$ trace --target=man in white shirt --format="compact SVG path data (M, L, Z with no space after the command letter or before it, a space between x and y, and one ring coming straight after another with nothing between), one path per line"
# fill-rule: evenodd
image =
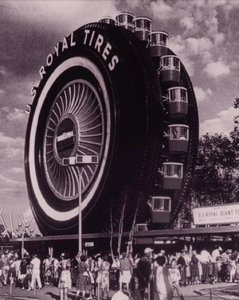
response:
M209 278L209 276L208 263L212 261L212 258L209 252L204 248L201 252L200 259L201 257L202 273L201 279L202 283L204 283L208 282Z
M214 250L212 252L212 261L215 262L216 262L216 258L220 256L220 251L222 251L222 248L221 247L216 245Z
M35 281L37 284L39 289L43 288L42 287L42 285L40 277L40 268L41 262L39 258L38 259L37 254L33 255L33 258L30 263L32 266L32 275L31 288L27 289L29 290L34 289Z

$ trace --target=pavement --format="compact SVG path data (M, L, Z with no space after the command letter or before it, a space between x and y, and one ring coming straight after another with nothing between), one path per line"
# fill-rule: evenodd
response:
M209 284L191 285L185 287L181 287L181 292L183 293L185 300L203 300L222 299L239 300L239 283L218 283L213 285ZM0 300L14 300L12 299L25 300L35 299L44 300L60 300L59 291L57 287L50 285L44 286L41 290L31 291L23 290L13 284L11 290L9 285L0 288ZM68 292L68 300L75 300L76 290L77 289L73 288ZM117 291L110 290L110 298ZM146 291L146 296L144 300L148 300L147 293ZM180 299L176 295L173 299Z

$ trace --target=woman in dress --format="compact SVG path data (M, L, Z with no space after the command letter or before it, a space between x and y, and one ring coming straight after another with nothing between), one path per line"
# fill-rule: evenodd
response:
M191 263L191 276L192 284L196 284L199 283L199 270L198 266L199 260L197 256L196 250L193 250L192 254Z
M51 282L51 265L52 263L50 255L47 255L45 259L43 261L43 268L44 268L43 272L44 276L43 275L44 279L44 283L47 285L49 285Z
M122 258L120 261L120 275L119 279L120 289L122 292L123 284L126 284L127 291L129 294L130 296L130 290L129 286L131 278L132 278L133 272L133 266L131 261L126 255L126 253L122 253Z
M107 299L109 298L109 274L110 264L108 260L108 255L104 255L106 256L103 256L101 265L100 265L98 273L96 282L98 283L100 288L101 288L102 292L102 299ZM106 293L106 298L104 296Z
M87 258L85 255L81 255L80 258L80 260L78 264L78 276L76 282L76 287L77 291L76 296L76 300L79 296L80 292L82 293L82 299L86 298L85 297L86 290L90 289L89 288L89 268L86 262Z
M70 270L71 264L71 262L67 254L63 253L61 255L61 261L59 262L59 266L61 269L61 274L59 280L59 286L58 286L60 289L60 300L67 300L68 294L68 290L72 288L72 283Z
M153 286L153 300L171 300L173 295L173 291L172 288L170 275L168 270L165 266L166 260L165 256L159 256L155 259L157 264L154 268L153 273L154 277Z
M184 248L181 252L181 255L178 257L177 262L178 267L180 272L181 278L181 284L182 286L186 286L186 260L185 262L186 251Z

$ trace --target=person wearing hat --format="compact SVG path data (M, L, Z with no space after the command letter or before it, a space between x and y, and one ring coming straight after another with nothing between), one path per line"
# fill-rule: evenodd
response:
M136 293L137 297L139 300L144 299L144 297L145 291L151 278L151 267L152 259L153 249L152 249L148 247L144 249L144 256L141 257L137 265L137 272L138 286L135 293Z

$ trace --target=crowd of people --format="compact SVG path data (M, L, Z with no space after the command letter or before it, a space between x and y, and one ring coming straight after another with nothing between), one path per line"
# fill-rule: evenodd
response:
M138 253L133 257L132 253L123 253L119 256L104 255L98 254L90 256L79 253L74 257L70 257L67 252L62 253L58 259L48 255L43 259L40 259L36 253L30 255L26 250L22 258L19 251L6 251L1 254L0 265L0 286L14 283L18 287L29 291L36 288L41 289L46 285L53 285L59 288L61 300L67 300L68 291L73 288L76 290L76 299L91 299L95 298L105 299L109 299L109 289L118 290L114 295L112 299L128 300L131 297L138 300L143 300L146 288L150 294L150 299L157 300L170 300L174 294L183 299L183 287L193 284L223 282L239 282L239 252L228 249L224 252L220 246L215 246L214 250L210 252L204 247L199 253L191 248L185 248L178 252L168 254L163 249L157 253L149 247L145 248L143 254Z

